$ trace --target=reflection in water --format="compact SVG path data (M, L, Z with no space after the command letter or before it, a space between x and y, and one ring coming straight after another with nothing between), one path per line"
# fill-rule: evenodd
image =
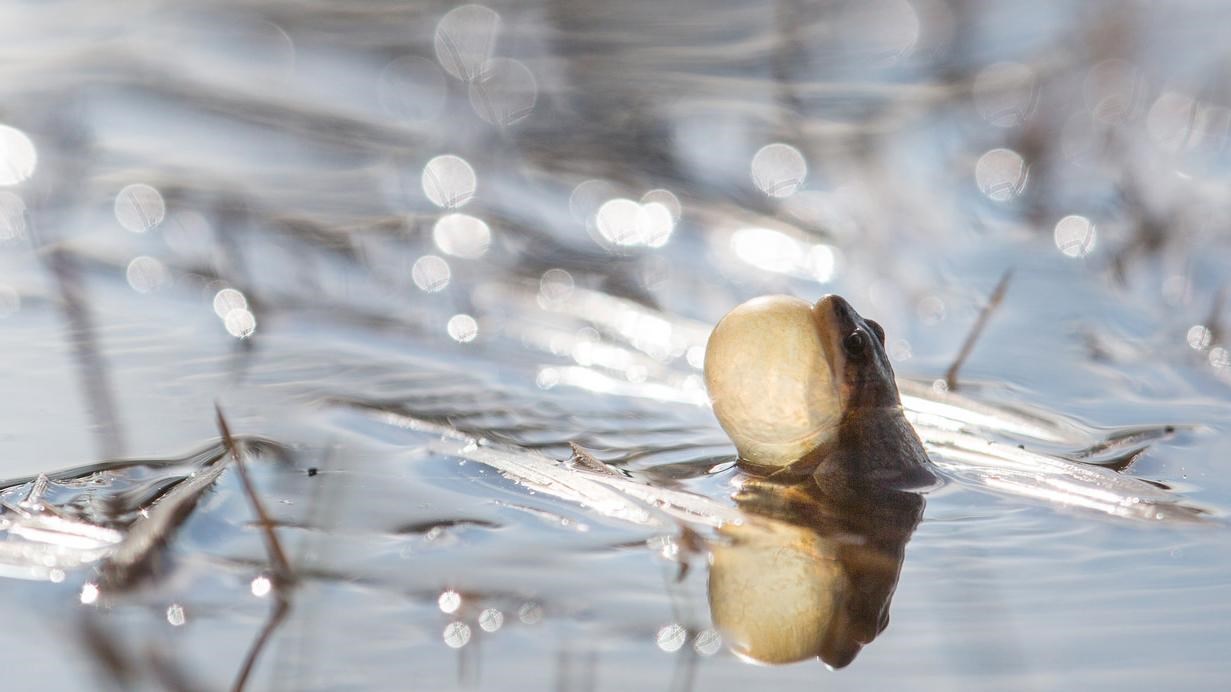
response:
M114 204L114 213L117 220L125 229L134 233L143 233L153 229L161 224L166 214L166 204L160 192L152 186L136 182L125 187L117 194Z
M18 184L30 178L33 174L38 162L38 156L37 151L33 143L25 133L13 127L0 124L0 185L7 186Z
M734 498L742 510L759 519L740 525L730 523L719 531L726 540L713 548L709 580L709 599L713 621L734 653L762 663L791 663L816 656L834 669L849 665L863 646L874 640L888 624L890 603L902 565L905 547L922 516L925 503L920 494L883 487L829 489L810 477L801 482L787 483L766 479L747 479Z
M757 188L767 195L777 198L784 198L792 196L804 182L807 174L807 166L804 156L797 148L783 143L772 143L759 149L752 159L751 170L752 179Z
M503 626L504 620L504 616L502 612L495 608L488 608L481 611L478 619L479 625L483 630L490 633L498 631Z

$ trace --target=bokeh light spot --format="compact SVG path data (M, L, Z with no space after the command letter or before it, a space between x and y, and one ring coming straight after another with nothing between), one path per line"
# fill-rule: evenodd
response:
M487 608L480 613L478 619L479 626L485 631L491 633L499 630L503 626L504 616L500 610L493 608Z
M1208 360L1211 366L1216 370L1222 371L1231 368L1231 351L1224 347L1219 346L1211 349L1208 356Z
M542 607L535 603L527 602L520 607L518 613L519 620L523 623L529 625L533 625L539 623L543 617L543 612Z
M220 319L224 319L228 313L235 309L248 309L248 302L243 293L236 289L232 288L223 288L216 293L212 301L212 306L215 313Z
M465 314L458 314L451 317L448 321L446 327L447 332L451 338L460 343L465 343L473 341L478 336L478 325L475 319L469 315Z
M670 212L673 224L678 223L682 215L682 206L680 201L676 195L670 191L665 189L656 189L646 192L639 201L644 205L652 203L657 203L662 205Z
M460 607L462 602L462 598L460 594L453 590L448 590L441 593L438 599L438 606L441 611L448 614L456 612Z
M237 338L244 339L250 337L255 331L257 325L254 314L247 309L240 308L229 311L223 319L225 328L230 335Z
M30 178L36 169L38 157L36 148L33 143L25 133L13 127L5 125L0 125L0 185L6 186L20 183Z
M668 241L674 228L674 223L670 210L663 204L656 202L644 204L625 198L616 198L603 203L596 215L595 225L600 244L610 249L624 247L660 247Z
M456 213L446 215L437 220L433 228L433 239L438 248L447 254L467 259L476 259L485 254L491 242L491 231L487 224L480 219L466 214Z
M134 233L142 233L157 227L165 219L166 207L162 194L152 186L140 183L125 186L117 195L114 204L114 214L121 226Z
M500 17L495 11L483 5L469 4L457 7L445 14L436 26L434 37L435 54L442 68L452 76L467 83L477 79L481 69L492 58L500 28Z
M1213 336L1210 329L1203 325L1198 324L1190 327L1186 334L1186 340L1191 349L1204 351L1211 346Z
M412 267L411 272L413 283L422 291L431 293L440 291L447 287L451 278L451 271L447 261L435 255L426 255L417 259Z
M554 268L546 271L540 278L539 302L540 306L546 309L556 307L566 302L572 297L575 287L574 279L568 271L560 268Z
M463 647L470 641L471 635L471 631L469 626L463 622L457 621L447 624L443 633L443 641L451 648L459 648Z
M146 294L154 292L168 284L170 280L170 273L163 263L154 258L146 256L139 256L130 261L126 269L126 279L130 286L139 293Z
M975 178L980 190L991 200L999 202L1008 202L1020 195L1026 184L1028 170L1024 160L1016 151L1004 148L998 148L985 152L975 164Z
M477 79L470 83L469 92L470 103L476 114L487 123L501 127L510 126L525 118L532 112L537 100L537 83L531 70L522 62L509 58L495 58L485 63Z
M250 585L250 590L253 596L260 598L269 594L272 588L272 581L267 577L262 575L253 579Z
M1064 255L1074 258L1084 257L1092 251L1096 242L1096 229L1094 225L1088 218L1078 215L1069 215L1061 219L1056 225L1054 231L1054 241L1056 246Z
M681 624L670 624L659 629L656 635L656 643L659 649L667 653L678 651L685 643L687 636L687 631Z
M803 155L796 147L782 143L772 143L761 148L754 155L751 164L751 177L757 188L767 195L777 198L786 198L795 193L806 179L808 169Z
M694 642L694 650L699 654L703 656L711 656L717 653L720 649L722 645L722 640L720 635L717 631L710 629L705 629L698 633Z
M424 167L421 180L423 192L432 203L441 208L452 209L462 207L473 198L477 187L477 180L475 172L471 165L463 158L453 155L441 155L430 160Z

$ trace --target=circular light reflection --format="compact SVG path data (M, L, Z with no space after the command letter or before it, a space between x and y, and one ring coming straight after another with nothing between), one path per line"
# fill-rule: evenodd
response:
M212 306L215 313L220 319L225 319L226 315L235 309L248 309L248 301L242 292L233 288L223 288L216 293L212 302Z
M656 635L656 643L659 649L668 653L677 651L684 645L687 635L687 631L681 624L670 624L659 629Z
M998 148L985 152L975 164L975 178L980 189L989 199L1000 202L1010 201L1020 195L1024 188L1027 178L1027 167L1023 158L1015 151L1005 148Z
M1213 368L1217 370L1225 370L1231 367L1231 351L1224 347L1219 346L1210 350L1208 357L1208 361Z
M489 226L482 220L466 214L456 213L446 215L437 220L433 228L433 239L438 248L447 254L467 259L477 259L485 254L491 242L491 232Z
M717 631L710 629L705 629L698 633L693 644L695 652L703 656L711 656L718 652L722 644L722 640L720 635Z
M595 223L599 236L600 243L609 248L616 247L662 247L669 239L674 228L674 222L670 210L663 204L656 202L644 204L625 198L616 198L603 203L596 214Z
M449 319L446 327L448 335L459 343L467 343L472 341L478 336L478 326L476 320L469 315L463 314L457 314Z
M460 648L466 645L470 641L471 635L470 627L463 622L456 621L448 624L445 628L443 634L443 641L451 648Z
M485 631L490 633L498 631L503 626L504 616L500 610L493 608L489 608L483 610L479 615L478 622L480 627Z
M251 336L254 332L257 325L254 314L246 309L240 308L229 311L223 319L225 328L229 334L236 338L245 339ZM256 587L256 582L254 581L254 590Z
M457 592L452 590L448 590L440 594L438 598L438 606L441 611L445 613L455 613L461 605L462 601L461 595Z
M559 268L546 270L540 279L539 301L540 307L547 308L559 306L567 301L573 295L575 284L572 275L566 270Z
M170 279L170 273L160 261L154 258L146 256L140 256L135 258L127 265L126 274L127 281L132 288L139 293L148 294L156 291L166 285Z
M803 155L796 147L782 143L772 143L761 148L754 154L751 164L751 176L756 187L764 193L774 198L786 198L794 194L807 178L807 165Z
M267 576L258 576L251 581L250 590L253 596L259 597L263 597L269 594L272 588L272 582Z
M452 209L463 206L472 199L476 191L477 181L475 172L469 163L462 158L454 155L441 155L430 160L424 167L421 180L422 188L425 194L432 203L441 208Z
M445 260L435 255L426 255L417 259L412 267L411 273L414 284L421 290L429 293L441 291L447 286L451 278L451 269Z
M6 186L20 183L30 178L33 174L37 165L37 152L33 143L25 133L13 127L5 125L0 125L0 185Z
M166 207L162 195L154 187L141 183L127 185L117 194L114 204L114 214L121 226L134 233L143 233L156 227L165 219Z
M476 114L487 123L500 127L510 126L525 118L532 112L537 100L537 83L531 70L522 62L509 58L495 58L484 64L478 78L470 83L469 100Z
M0 242L17 239L26 236L26 207L22 198L12 192L0 191Z
M1054 241L1057 248L1065 255L1072 258L1084 257L1092 251L1096 242L1096 229L1094 225L1088 218L1078 215L1070 215L1061 219L1056 225L1054 231Z
M500 26L500 17L495 11L483 5L468 4L457 7L445 14L436 26L434 37L434 45L436 57L442 68L452 76L467 83L477 79L481 69L492 58Z
M1195 350L1205 350L1212 344L1212 333L1205 325L1194 325L1187 330L1186 339L1189 346Z
M543 612L542 607L534 603L525 603L519 608L518 615L520 621L525 624L532 625L539 623L543 617Z
M166 611L166 619L169 624L175 627L183 626L186 621L185 613L183 607L179 604L171 604Z
M677 196L669 190L663 189L655 189L647 192L643 195L640 201L642 204L657 203L662 205L667 208L671 215L673 223L678 223L682 215L682 206Z

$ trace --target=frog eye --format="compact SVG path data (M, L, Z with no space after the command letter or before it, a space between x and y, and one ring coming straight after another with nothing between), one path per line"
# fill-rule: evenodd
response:
M843 349L849 358L861 358L866 352L869 346L867 333L862 329L857 329L844 338L842 343Z

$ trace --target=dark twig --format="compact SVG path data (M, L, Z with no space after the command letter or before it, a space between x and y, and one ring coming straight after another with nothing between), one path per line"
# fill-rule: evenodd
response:
M225 445L235 464L246 494L252 506L262 530L262 534L274 573L275 577L285 583L289 583L291 579L291 571L289 563L273 528L274 525L258 496L255 489L220 407L216 405L217 422Z
M958 387L958 374L960 369L973 349L975 343L983 331L992 313L998 308L1002 301L1013 273L1012 269L1005 272L993 291L987 303L980 313L962 346L956 359L946 372L945 381L948 391L956 391Z
M273 572L273 585L274 607L268 619L246 654L232 688L233 692L241 692L245 687L258 659L274 632L287 616L290 605L288 590L293 583L293 575L288 561L274 530L273 523L258 496L234 439L220 407L216 404L217 421L224 443L234 462L246 495L258 519Z
M274 608L261 631L253 642L246 655L232 688L232 692L240 692L244 689L257 660L273 633L285 618L289 611L289 602L280 592L275 589Z

